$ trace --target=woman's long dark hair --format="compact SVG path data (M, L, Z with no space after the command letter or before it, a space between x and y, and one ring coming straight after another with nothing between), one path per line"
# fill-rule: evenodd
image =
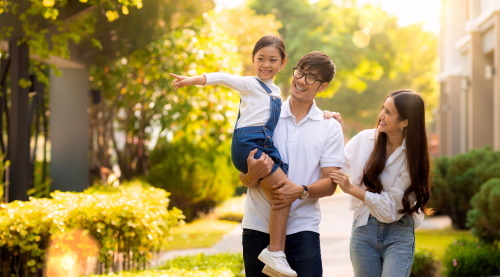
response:
M405 191L402 201L403 208L397 212L412 214L421 210L426 214L431 214L433 211L425 207L430 198L430 182L429 178L430 166L425 123L425 113L423 100L419 94L411 90L404 89L391 92L387 97L392 97L399 114L399 120L408 120L408 126L403 130L406 141L406 154L407 162L410 174L411 184ZM378 193L382 192L383 186L379 178L385 167L386 159L386 148L387 136L385 133L379 132L374 148L365 166L362 182L367 186L367 191ZM408 196L414 191L416 198L416 203L412 207ZM376 128L379 124L379 120L377 120Z

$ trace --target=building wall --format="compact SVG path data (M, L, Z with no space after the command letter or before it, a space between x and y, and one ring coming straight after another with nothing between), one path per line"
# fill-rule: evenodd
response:
M440 75L441 92L438 130L441 141L441 154L451 156L488 145L493 146L496 150L500 150L500 72L499 52L500 48L500 1L494 0L442 0L442 22L439 53L441 66Z

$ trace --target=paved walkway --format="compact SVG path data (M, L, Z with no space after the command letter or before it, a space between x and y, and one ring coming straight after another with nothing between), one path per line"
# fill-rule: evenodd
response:
M327 277L352 277L353 273L349 256L349 242L352 220L352 214L348 209L348 196L342 193L336 193L334 196L320 199L320 205L322 213L322 218L320 226L320 234L324 276ZM159 255L157 264L169 259L179 256L192 255L198 253L237 252L242 252L241 233L241 227L237 226L236 228L224 236L222 240L212 247L199 249L180 250L165 252ZM425 220L418 229L441 229L450 226L451 222L448 217L434 217Z

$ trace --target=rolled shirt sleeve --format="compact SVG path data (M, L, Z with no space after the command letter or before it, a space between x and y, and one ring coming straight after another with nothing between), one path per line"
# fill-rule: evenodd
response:
M392 187L387 191L383 191L379 193L366 192L364 202L369 208L371 215L381 222L386 223L391 223L396 221L403 217L404 214L398 213L399 210L403 208L402 201L404 192L411 182L408 170L404 170L397 178L393 187Z

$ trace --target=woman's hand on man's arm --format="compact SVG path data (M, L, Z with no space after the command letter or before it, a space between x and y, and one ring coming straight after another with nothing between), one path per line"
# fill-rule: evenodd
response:
M247 163L248 171L246 174L241 172L240 173L239 177L243 185L247 187L254 187L259 184L259 180L268 176L271 172L274 162L268 155L264 153L257 159L254 158L254 155L257 153L258 149L253 149L249 154L247 159Z

